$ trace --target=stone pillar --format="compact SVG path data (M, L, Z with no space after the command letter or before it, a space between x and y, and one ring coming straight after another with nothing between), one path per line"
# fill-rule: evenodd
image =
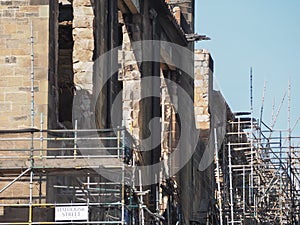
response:
M93 63L94 40L94 31L93 27L94 19L94 13L93 6L90 0L74 0L73 3L74 16L73 23L73 41L74 39L73 55L74 84L76 89L76 95L74 103L74 110L76 114L74 119L79 119L78 123L80 128L91 128L91 97L93 90L93 69L94 61Z
M127 129L136 139L140 139L140 130L139 119L141 99L141 74L136 60L135 55L131 47L130 38L127 30L126 25L123 25L123 40L122 51L119 52L119 63L121 66L119 73L119 80L123 80L123 97L122 95L123 101L123 120Z
M195 84L194 93L194 100L195 112L196 128L201 130L200 135L204 137L208 134L210 127L210 119L209 106L212 95L213 81L212 62L211 56L207 50L195 50L195 77L194 86Z
M73 27L74 50L73 53L74 79L75 84L77 88L86 90L90 93L92 93L92 74L93 62L94 40L93 27L94 15L93 8L91 4L90 0L74 0L73 3L74 12Z

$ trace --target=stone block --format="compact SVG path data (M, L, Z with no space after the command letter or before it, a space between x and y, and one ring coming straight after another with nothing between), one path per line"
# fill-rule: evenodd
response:
M48 108L48 104L41 104L37 106L36 105L36 110L39 115L42 113L44 114L42 115L47 115ZM45 121L48 119L46 118L43 120Z
M94 43L93 39L84 39L76 41L76 45L75 43L74 45L77 50L86 50L93 51L94 49Z
M47 102L48 98L48 92L38 92L36 93L35 94L34 98L35 100L35 104L40 105L46 104L48 101Z
M24 27L27 25L22 24L20 24L16 23L16 33L23 36L23 38L24 40L24 37L28 37L28 39L31 35L31 31L29 26L28 24L26 28ZM25 45L25 43L28 44L29 47L30 45L29 39L26 40L28 40L27 42L23 41L22 41ZM21 18L16 18L19 19Z
M196 122L209 122L210 120L210 116L208 115L197 115L196 118Z
M204 80L197 79L197 76L196 79L195 78L194 83L195 87L203 87L204 82L202 81Z
M123 42L128 43L130 43L130 39L128 33L127 27L126 26L122 26L123 40Z
M2 15L2 17L15 17L15 15L16 11L14 10L3 10Z
M133 110L132 112L132 116L133 120L136 120L137 122L139 115L139 110Z
M84 72L80 72L82 73L78 73L74 74L74 82L76 85L80 85L83 89L89 89L90 85L93 84L93 80L92 77L93 77L92 73Z
M195 86L194 91L195 96L197 94L199 95L204 91L202 90L203 88L199 86Z
M129 100L131 101L132 99L132 93L133 95L132 90L126 88L126 86L124 86L123 93L123 99L124 101Z
M39 9L39 16L42 17L49 17L49 6L48 5L46 6L40 6Z
M204 75L208 75L212 74L212 72L209 67L204 67L202 71Z
M23 12L16 12L16 15L14 15L18 18L26 16L25 15L25 13Z
M91 0L73 0L73 5L74 7L81 6L85 6L89 7L92 6Z
M48 72L46 68L47 68L47 66L43 66L41 69L41 67L37 68L35 68L34 73L35 79L41 81L42 79L46 79L48 74ZM45 64L47 62L46 60ZM39 60L42 61L44 60Z
M139 128L139 120L137 115L136 119L133 119L132 123L132 127L135 128ZM137 114L138 116L138 113Z
M15 103L13 104L19 103L23 103L28 101L29 99L27 94L25 93L15 92L11 92L13 93L5 93L5 101L10 101Z
M2 0L1 2L0 0L0 5L5 6L12 5L12 0Z
M123 100L123 108L132 108L133 105L131 100L124 100L124 97ZM0 95L0 99L1 101L1 97Z
M133 51L124 51L124 57L125 55L124 60L127 61L136 61L136 59Z
M204 108L202 107L195 107L195 115L203 115L204 113Z
M205 130L209 130L210 128L210 122L197 122L197 128L200 129ZM203 137L207 137L207 134L205 133L201 134L201 133L204 131L200 132L200 136L203 138Z
M10 101L4 101L6 102L1 101L0 104L0 112L11 112L12 110L12 102Z
M39 16L39 12L26 12L25 15L25 17L38 17Z
M125 69L128 71L130 71L134 69L138 69L138 67L136 63L136 59L131 59L133 60L125 60L124 65Z
M4 26L4 33L9 34L15 33L16 31L16 24L7 24L5 25Z
M28 26L28 30L30 31L29 26L30 28L29 23L29 19L27 18L17 18L16 17L15 22L20 25L24 25Z
M82 28L93 27L93 25L94 17L90 16L82 16L78 18L79 19L74 20L73 24L73 28Z
M39 13L39 7L37 6L21 6L20 8L20 12L21 11L25 13Z
M86 72L87 73L92 74L93 72L93 67L94 63L92 62L87 62L79 61L81 62L74 63L73 66L74 73Z
M200 53L195 53L194 58L195 61L201 61L205 60L204 54L202 52ZM197 63L199 62L194 62Z
M11 92L18 92L19 91L17 86L13 87L13 86L6 85L8 86L3 86L1 87L1 91L2 93Z
M15 76L11 77L7 77L7 79L8 85L13 87L14 86L18 86L18 87L22 86L23 82L22 77L18 77Z
M91 28L75 28L73 31L73 35L75 43L77 40L84 39L93 39L93 29Z
M140 108L140 102L141 104L140 100L141 99L133 101L133 110L139 110Z
M204 61L203 64L204 67L208 68L209 66L209 62L208 61Z
M30 56L19 56L17 62L18 66L23 67L31 67L31 60Z
M51 0L30 0L29 3L31 5L49 5L49 1Z
M131 120L130 119L126 119L123 117L125 127L129 130L131 126Z
M11 120L10 122L9 118L5 117L1 117L5 119L4 120L0 119L0 129L8 129L13 128L12 125ZM10 145L11 148L13 148L12 146L14 145ZM1 108L0 110L0 115L1 113ZM7 114L7 112L4 113Z
M20 76L25 76L30 74L30 68L16 67L14 69L15 73L14 74L15 76L19 76L22 75ZM30 79L29 77L28 79Z
M73 61L87 62L91 62L93 58L93 51L87 50L78 49L74 49L73 54ZM74 71L76 71L75 69Z
M124 110L123 112L123 116L124 120L132 120L131 114L131 110Z
M5 56L10 55L15 53L12 53L12 49L0 48L0 56ZM4 45L5 44L3 39L3 42L1 39L0 42ZM2 47L4 47L3 45Z
M28 5L28 0L13 0L13 5L17 6Z
M5 65L1 65L0 68L0 76L13 76L14 74L14 67L11 65L7 64Z
M212 61L211 57L212 56L208 53L207 52L204 56L204 59L209 62L211 59Z
M28 53L29 51L30 50L26 51L28 49L20 48L18 49L12 49L10 50L12 55L23 55L24 56L30 54Z
M73 5L74 7L74 21L78 19L81 19L83 15L84 16L93 16L94 14L93 7L84 7L86 6L81 7L79 6L77 7Z
M40 80L40 83L38 89L39 87L39 91L46 92L48 92L48 80Z
M19 48L19 40L17 39L7 39L6 42L6 48L10 49Z
M40 18L35 18L33 24L34 32L38 33L39 34L45 32L46 32L47 35L48 33L48 18L44 18L38 17ZM41 39L42 42L47 41L43 39L42 41Z
M133 95L132 96L134 100L140 100L141 98L141 92L140 87L138 87L136 86L133 91Z
M20 114L30 114L31 104L30 106L30 101L28 101L27 104L24 102L20 104L12 104L12 111L14 112L13 116Z

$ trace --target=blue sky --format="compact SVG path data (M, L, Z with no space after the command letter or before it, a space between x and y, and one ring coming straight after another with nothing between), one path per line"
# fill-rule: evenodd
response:
M253 75L254 111L256 116L260 116L260 111L264 81L267 81L266 95L264 107L264 121L270 124L271 119L273 102L275 101L275 111L277 110L284 94L288 89L288 81L291 80L291 105L292 117L291 123L293 124L300 115L300 105L299 105L300 93L300 0L253 0L249 1L235 0L220 1L214 0L196 0L196 32L200 34L205 34L211 38L211 40L197 43L197 48L204 48L210 51L214 60L215 70L215 75L220 88L229 105L233 111L249 111L250 107L249 75L251 66L253 69ZM277 128L287 129L287 98L286 96L277 124ZM294 132L300 134L300 120Z

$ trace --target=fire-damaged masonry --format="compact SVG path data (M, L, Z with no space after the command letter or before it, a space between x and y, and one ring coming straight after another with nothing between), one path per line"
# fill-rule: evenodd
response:
M193 34L195 1L131 0L0 0L0 127L1 131L0 174L0 221L4 224L90 224L217 224L216 190L214 156L215 143L221 144L225 141L226 121L233 116L222 96L213 86L213 60L208 50L194 50ZM62 214L55 214L57 207L69 212L70 218L64 218ZM111 169L113 177L120 176L112 181L102 172L107 168ZM87 220L74 211L87 215ZM181 159L186 159L186 163L180 164ZM154 168L148 165L159 165ZM187 96L191 103L187 104Z

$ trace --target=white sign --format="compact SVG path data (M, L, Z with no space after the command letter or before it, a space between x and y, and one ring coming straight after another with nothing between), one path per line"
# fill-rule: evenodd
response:
M55 207L55 221L76 221L83 220L87 221L88 219L88 206L64 206L60 207Z

